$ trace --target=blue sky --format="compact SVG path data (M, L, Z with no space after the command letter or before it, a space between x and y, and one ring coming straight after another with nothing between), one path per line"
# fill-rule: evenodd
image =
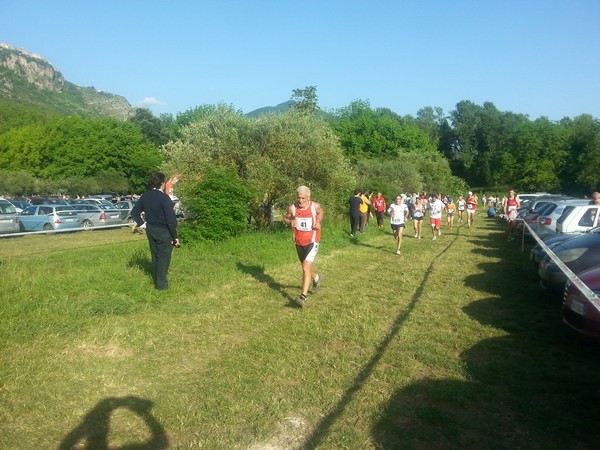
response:
M44 56L69 82L124 96L133 106L148 106L155 114L181 112L202 104L228 103L245 112L290 100L293 89L316 85L321 108L338 109L357 99L369 101L372 107L387 107L399 114L415 115L422 106L440 106L448 114L461 99L481 104L490 100L499 110L527 114L532 119L542 116L555 120L587 113L600 118L600 0L415 0L411 1L297 0L0 0L0 41Z

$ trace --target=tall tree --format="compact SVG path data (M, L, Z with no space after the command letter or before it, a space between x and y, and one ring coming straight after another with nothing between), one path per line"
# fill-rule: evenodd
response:
M292 95L291 99L295 102L292 107L295 110L303 113L312 114L316 113L319 110L318 105L317 86L308 86L302 89L295 89L292 91Z
M171 131L165 126L165 122L159 118L155 117L149 109L145 108L136 108L133 116L128 119L128 121L137 125L138 125L143 135L151 142L158 147L175 138Z

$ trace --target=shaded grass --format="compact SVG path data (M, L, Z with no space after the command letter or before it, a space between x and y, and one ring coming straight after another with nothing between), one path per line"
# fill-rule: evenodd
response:
M401 256L393 255L393 240L387 231L369 229L367 234L351 241L341 227L328 225L316 266L324 275L323 289L300 311L289 301L298 293L301 275L289 233L251 234L218 245L184 246L173 254L170 292L154 292L147 272L148 256L145 238L129 236L126 230L94 232L77 246L80 235L58 236L73 248L63 251L60 244L51 252L28 251L25 238L18 249L2 248L3 293L1 299L0 340L4 360L0 368L0 448L55 448L71 439L99 439L108 435L112 446L144 440L152 447L227 449L275 441L282 448L592 448L599 436L591 410L598 392L596 348L567 340L560 325L559 302L542 292L525 258L512 243L507 243L495 222L479 223L475 229L459 228L435 241L405 238ZM110 415L110 426L91 438L85 417L98 425ZM305 423L295 428L285 423Z

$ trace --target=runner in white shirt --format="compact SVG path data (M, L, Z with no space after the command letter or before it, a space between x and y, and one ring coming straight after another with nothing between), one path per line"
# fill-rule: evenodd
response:
M457 203L458 218L458 222L463 222L463 218L464 212L466 208L466 202L461 194L458 198Z
M429 212L430 218L430 222L432 229L433 236L433 240L437 239L436 238L436 234L441 237L441 224L442 212L445 207L444 203L439 199L439 195L434 194L432 200L428 205Z
M394 238L396 239L396 249L395 253L399 255L402 240L403 232L405 225L405 221L408 215L408 208L404 201L404 196L397 195L395 203L390 205L387 211L391 218L391 227L393 231Z

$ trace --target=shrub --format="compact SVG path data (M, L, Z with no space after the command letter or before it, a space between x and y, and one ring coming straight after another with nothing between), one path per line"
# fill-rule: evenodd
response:
M205 172L200 182L183 182L181 188L181 197L191 218L182 224L179 231L182 240L189 242L200 240L221 241L240 234L248 228L250 213L249 201L255 196L246 182L238 177L233 169L222 167L210 167Z

